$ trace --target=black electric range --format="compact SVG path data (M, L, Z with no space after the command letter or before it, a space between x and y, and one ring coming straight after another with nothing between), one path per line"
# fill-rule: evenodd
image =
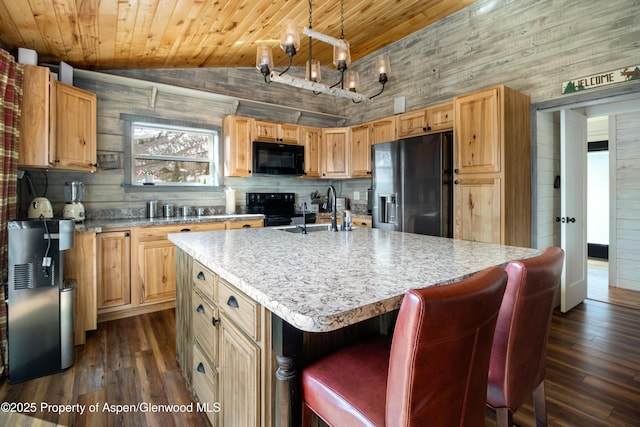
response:
M302 213L295 213L295 193L251 193L247 192L246 197L247 214L263 214L265 217L265 226L279 226L292 224L292 218L302 218ZM314 213L306 213L305 218L305 223L315 223L316 218Z

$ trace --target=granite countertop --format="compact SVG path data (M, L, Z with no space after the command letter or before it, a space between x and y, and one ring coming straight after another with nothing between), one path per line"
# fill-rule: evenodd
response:
M109 229L127 227L137 227L186 224L208 223L230 221L237 221L261 219L265 217L260 214L226 214L224 215L194 216L176 216L168 218L164 217L150 218L134 218L98 219L88 220L83 223L76 225L76 231L81 232L102 232L103 229Z
M534 256L541 252L536 249L521 248L366 228L358 228L348 232L321 231L305 234L295 234L271 228L263 228L218 232L194 232L187 234L170 234L169 239L187 253L272 312L299 329L311 332L331 331L397 309L408 289L455 282L492 265L502 265L511 260Z

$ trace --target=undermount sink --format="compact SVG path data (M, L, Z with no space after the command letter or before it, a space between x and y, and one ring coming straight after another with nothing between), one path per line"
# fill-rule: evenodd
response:
M323 231L329 231L330 227L330 224L323 223L321 224L307 224L306 229L307 233ZM279 230L291 233L295 233L300 234L303 232L303 225L294 225L292 226L288 226L276 228Z

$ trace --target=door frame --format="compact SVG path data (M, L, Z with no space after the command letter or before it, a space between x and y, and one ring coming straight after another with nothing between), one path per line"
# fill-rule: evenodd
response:
M620 114L633 111L638 111L637 103L640 98L640 80L635 80L604 88L583 91L531 105L530 116L531 120L532 186L532 198L534 202L538 199L537 182L537 144L538 138L537 113L554 113L566 109L578 110L587 117L593 117ZM610 206L609 283L616 283L616 242L617 238L615 213L616 209L616 172L615 155L610 155ZM537 203L532 203L532 242L538 242L538 216L535 207ZM616 131L615 120L609 120L609 145L610 153L615 152L615 145ZM586 212L580 214L586 215Z

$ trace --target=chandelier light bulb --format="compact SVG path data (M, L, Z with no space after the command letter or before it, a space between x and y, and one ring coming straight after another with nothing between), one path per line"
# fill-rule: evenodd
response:
M298 31L298 27L296 21L288 19L282 22L281 29L281 37L280 46L285 52L289 57L293 57L296 53L300 46L300 39Z

